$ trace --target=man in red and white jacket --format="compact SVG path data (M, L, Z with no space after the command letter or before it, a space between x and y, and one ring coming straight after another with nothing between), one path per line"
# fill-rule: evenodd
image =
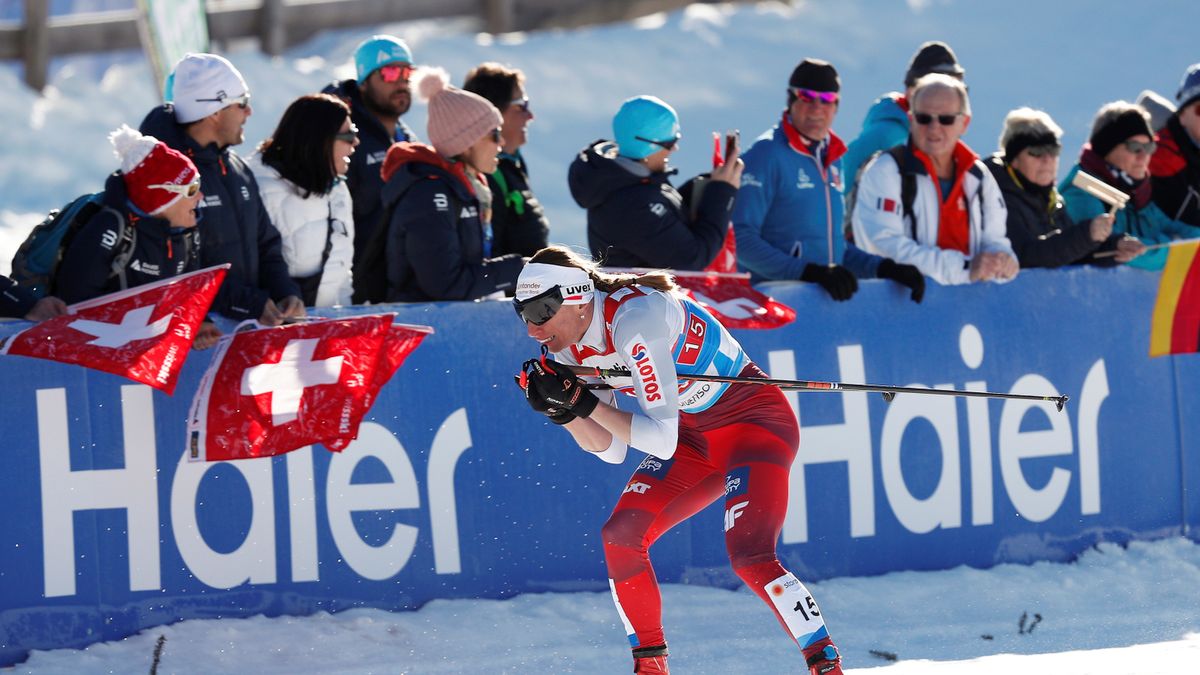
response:
M880 154L864 169L852 218L855 242L867 252L888 257L899 263L913 265L942 285L951 285L987 281L1005 282L1016 276L1019 267L1006 233L1007 210L999 187L976 153L960 140L970 121L970 107L966 88L960 80L938 73L921 78L914 89L909 114L912 124L908 145L895 157L891 151ZM910 183L906 200L904 183Z

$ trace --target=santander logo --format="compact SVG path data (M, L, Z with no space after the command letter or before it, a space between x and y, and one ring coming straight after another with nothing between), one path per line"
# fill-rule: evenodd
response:
M630 351L634 361L634 369L641 382L647 402L652 402L662 400L661 388L653 365L650 360L645 345L639 342L634 344Z

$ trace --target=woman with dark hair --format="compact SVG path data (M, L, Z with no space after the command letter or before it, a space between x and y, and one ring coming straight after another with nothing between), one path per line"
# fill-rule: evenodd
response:
M702 306L672 291L673 280L662 272L638 276L600 274L595 264L562 247L548 247L534 255L520 273L513 303L529 334L553 357L527 360L518 379L531 408L567 430L579 446L607 463L620 464L630 445L650 455L635 470L601 532L611 591L633 646L634 672L667 674L667 649L661 614L661 597L647 551L665 532L721 498L725 503L724 536L732 568L744 583L768 605L803 655L803 671L815 675L841 675L840 657L813 597L798 578L782 566L775 551L786 513L790 468L798 449L799 429L796 417L779 387L746 382L720 383L688 378L699 375L766 378L737 342ZM638 406L633 413L616 408L612 392L593 394L568 366L627 369L630 375L603 378L607 384L636 398Z
M338 98L325 94L300 96L287 108L272 136L259 145L258 151L248 162L255 174L264 204L282 239L282 252L292 278L300 285L305 305L318 307L351 304L354 229L351 198L344 179L358 140L348 106Z

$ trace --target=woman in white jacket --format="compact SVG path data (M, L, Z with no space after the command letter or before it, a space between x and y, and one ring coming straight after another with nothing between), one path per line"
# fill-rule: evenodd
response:
M257 180L263 202L282 239L282 251L291 276L300 285L306 306L320 307L351 304L354 228L351 197L344 180L354 149L358 145L357 130L352 124L348 105L327 93L299 97L286 110L272 136L263 142L249 162Z

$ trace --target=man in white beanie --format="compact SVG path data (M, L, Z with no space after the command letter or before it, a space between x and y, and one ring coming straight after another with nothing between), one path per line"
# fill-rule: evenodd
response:
M232 264L213 306L214 311L234 319L254 318L267 325L279 325L286 318L303 316L305 312L300 290L291 279L282 253L280 236L263 205L253 174L231 147L244 141L244 124L252 112L249 89L238 69L220 55L190 53L177 63L171 77L170 102L151 111L142 122L140 132L155 137L192 159L199 171L204 194L200 227L201 267L227 263Z

